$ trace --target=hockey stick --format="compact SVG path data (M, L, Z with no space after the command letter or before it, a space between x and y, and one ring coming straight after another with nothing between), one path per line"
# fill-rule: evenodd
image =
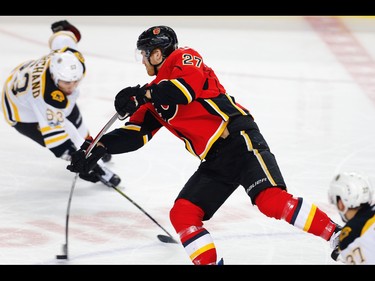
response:
M56 255L57 260L58 259L68 259L68 228L69 224L70 208L73 194L76 183L78 176L79 173L76 173L74 178L73 181L68 201L67 209L66 214L65 235L65 243L62 248L63 250L63 254L61 255ZM118 117L117 111L116 113L105 125L100 131L94 139L87 149L86 154L86 158L88 157L92 150L100 139L110 127L111 127ZM126 115L122 120L129 116L127 115Z
M166 229L164 228L150 215L141 207L123 192L119 189L118 188L113 186L114 189L129 201L147 216L158 226L169 236L159 234L157 237L161 242L168 243L178 243Z
M68 201L66 216L65 235L65 243L62 247L63 253L62 255L56 255L56 258L59 259L68 259L68 229L69 219L70 207L73 193L77 179L78 175L78 173L76 173L72 184L70 193Z

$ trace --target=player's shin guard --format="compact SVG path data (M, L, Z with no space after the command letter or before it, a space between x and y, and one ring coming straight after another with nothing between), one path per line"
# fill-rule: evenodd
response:
M212 238L210 234L203 226L202 220L204 213L202 209L190 202L184 199L178 199L174 205L170 212L170 220L176 231L179 234L181 242L194 265L216 265L217 256L216 249Z
M321 210L315 205L308 202L302 198L297 198L280 188L268 188L259 194L256 199L256 204L261 212L269 217L272 217L276 219L282 219L302 230L320 237L328 241L336 228L336 224Z
M205 228L201 227L192 226L178 233L180 237L181 242L190 258L195 265L216 265L216 261L217 257L216 250L214 243L210 234Z

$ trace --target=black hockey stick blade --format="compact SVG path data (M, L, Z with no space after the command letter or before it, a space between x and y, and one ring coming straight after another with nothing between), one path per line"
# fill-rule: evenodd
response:
M64 259L68 259L67 248L67 244L63 244L62 249L63 249L63 253L65 254L60 255L56 255L56 259L60 259L58 260Z
M178 244L178 242L170 236L160 234L158 236L157 234L157 238L162 242L167 243L173 243Z
M67 255L56 255L56 259L60 259L58 260L64 259L68 259Z

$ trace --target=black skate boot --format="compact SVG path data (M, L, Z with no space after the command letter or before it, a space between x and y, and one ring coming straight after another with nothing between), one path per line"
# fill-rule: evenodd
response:
M121 180L119 176L111 171L107 168L106 167L97 165L93 170L97 175L100 181L104 184L109 187L116 187L120 184Z
M73 25L66 20L62 20L60 21L54 22L51 26L53 33L64 30L65 31L69 31L73 33L77 40L78 43L81 39L81 34L79 30Z

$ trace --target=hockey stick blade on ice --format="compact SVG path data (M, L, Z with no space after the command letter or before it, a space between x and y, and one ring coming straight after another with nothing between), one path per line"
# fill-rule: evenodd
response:
M67 244L64 244L63 247L63 253L65 254L60 255L56 255L56 258L59 259L68 259L67 250Z
M73 194L76 182L78 177L78 173L76 173L74 178L73 181L68 201L66 216L65 233L65 244L63 244L63 254L61 255L56 255L56 259L68 259L68 234L69 224L70 208ZM87 158L97 143L106 132L114 123L119 117L119 116L116 112L100 131L89 146L86 152L86 158ZM121 120L122 120L126 119L129 115L130 114L126 114Z
M178 244L178 243L175 239L170 236L160 234L158 235L157 236L157 237L161 242L166 243L171 243Z

